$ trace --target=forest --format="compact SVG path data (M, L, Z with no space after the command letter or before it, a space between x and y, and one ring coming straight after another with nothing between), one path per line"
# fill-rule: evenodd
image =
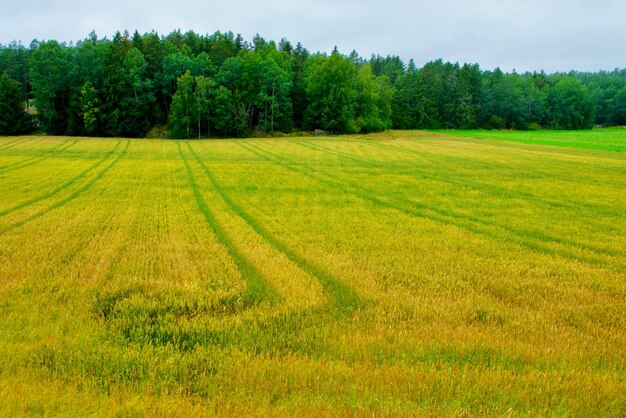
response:
M98 37L94 32L77 44L33 40L27 48L17 41L0 47L0 135L11 135L38 131L53 135L122 137L144 137L157 126L173 138L230 137L321 130L333 133L364 133L392 129L588 129L593 127L626 125L626 69L592 73L577 72L548 74L542 72L524 73L482 70L478 64L462 64L435 60L418 68L412 59L406 64L400 57L373 55L367 60L354 51L346 55L335 48L331 54L308 51L300 42L294 46L289 40L269 41L258 35L247 41L231 32L204 35L176 30L165 36L156 33L118 32L110 39Z

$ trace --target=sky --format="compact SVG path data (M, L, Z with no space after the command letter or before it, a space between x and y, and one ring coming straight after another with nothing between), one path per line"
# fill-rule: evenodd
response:
M372 53L398 55L406 61L413 58L418 66L439 58L452 62L477 63L484 69L500 68L506 71L588 71L609 70L626 67L626 1L622 0L390 0L255 0L224 1L204 0L111 0L99 2L58 0L32 0L21 2L3 0L0 17L0 44L17 40L28 46L33 39L43 40L76 41L83 39L93 30L101 37L111 37L117 30L143 33L155 30L163 35L177 29L205 34L219 30L240 33L249 41L257 32L266 39L279 41L284 36L295 45L299 41L310 51L330 52L335 45L346 55L354 50L367 59Z

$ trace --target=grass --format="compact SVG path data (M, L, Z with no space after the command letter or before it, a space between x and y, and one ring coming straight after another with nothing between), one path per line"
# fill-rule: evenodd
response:
M0 138L0 340L0 415L306 415L540 415L619 416L626 414L626 156L626 130L613 129L576 133L548 132L401 132L347 137L189 141L38 137Z
M626 128L607 128L605 129L597 129L585 131L556 131L552 130L534 131L435 131L433 132L457 136L485 139L516 142L530 144L558 146L594 150L600 150L620 152L626 152Z

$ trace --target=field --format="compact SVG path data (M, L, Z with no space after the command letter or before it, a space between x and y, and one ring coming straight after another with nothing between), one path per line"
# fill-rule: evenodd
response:
M0 138L0 415L168 415L172 416L225 415L532 415L625 416L626 406L626 153L626 130L599 130L588 133L523 133L450 132L446 133L400 132L355 137L183 141L39 137Z
M507 141L517 142L531 144L535 144L608 151L626 152L626 128L611 128L609 129L601 129L582 131L555 131L551 130L535 131L442 131L447 135Z

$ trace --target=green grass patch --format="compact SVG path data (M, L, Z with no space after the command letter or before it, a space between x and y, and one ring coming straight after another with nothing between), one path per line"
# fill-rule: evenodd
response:
M566 147L595 150L618 152L626 152L626 128L604 128L585 131L558 131L552 130L530 131L504 131L458 130L432 131L439 134L450 135L471 138L515 142L528 144L545 145Z

